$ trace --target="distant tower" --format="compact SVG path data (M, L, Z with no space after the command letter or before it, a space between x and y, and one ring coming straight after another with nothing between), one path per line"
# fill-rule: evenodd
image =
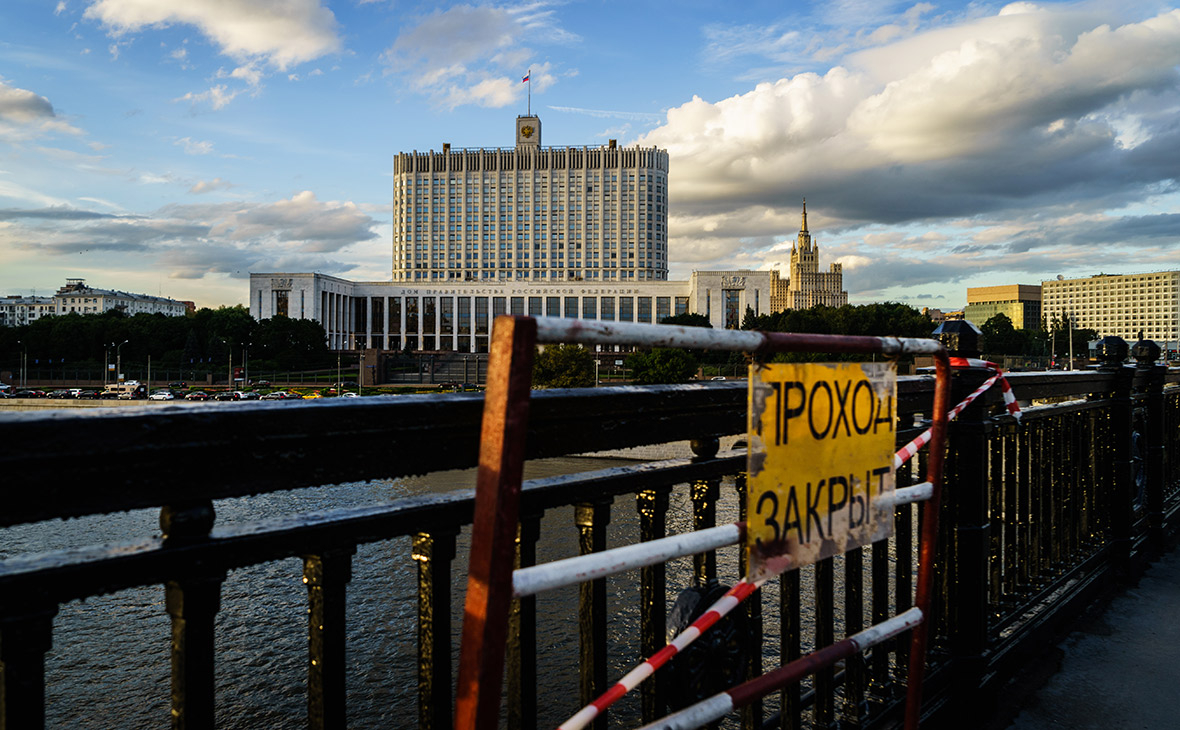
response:
M776 271L772 279L771 307L773 311L808 308L819 305L837 307L847 304L847 292L842 289L842 265L838 263L831 264L829 272L819 272L819 248L817 243L813 243L807 222L806 202L804 198L802 213L801 228L792 247L789 269L789 276L786 280L778 279Z

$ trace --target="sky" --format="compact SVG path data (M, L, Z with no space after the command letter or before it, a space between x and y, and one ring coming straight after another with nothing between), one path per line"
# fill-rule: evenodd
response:
M50 294L72 277L93 286L166 296L212 307L247 302L250 272L320 272L358 281L390 280L392 161L398 151L513 145L514 118L530 108L542 118L545 145L655 145L669 150L670 279L686 279L692 270L786 268L804 197L823 268L840 261L850 302L899 301L918 307L961 308L967 287L1180 268L1180 9L1156 2L950 2L637 0L451 4L395 0L4 0L0 7L0 294Z

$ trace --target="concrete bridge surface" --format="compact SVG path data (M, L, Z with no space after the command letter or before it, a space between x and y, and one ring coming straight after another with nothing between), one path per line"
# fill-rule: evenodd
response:
M1139 583L1112 599L1105 611L1093 617L1059 644L1046 671L1057 670L1041 687L1019 701L1022 709L1009 726L1010 730L1044 730L1062 728L1073 730L1148 730L1180 728L1180 550L1173 548L1146 571ZM1038 681L1035 676L1027 679L1030 684Z

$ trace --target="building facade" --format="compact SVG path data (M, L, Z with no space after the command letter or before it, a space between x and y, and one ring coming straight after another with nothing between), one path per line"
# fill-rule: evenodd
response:
M9 295L0 300L0 326L22 326L46 316L51 316L56 313L56 304L53 297L35 296Z
M32 297L10 296L0 300L0 325L16 326L25 324L45 316L72 314L99 314L116 309L130 315L159 313L168 316L183 316L191 309L191 303L162 297L89 287L83 279L69 279L52 297Z
M1013 284L987 287L968 287L967 292L967 305L964 310L965 318L980 326L996 314L1005 314L1012 322L1014 327L1020 329L1039 329L1042 325L1042 288L1038 285Z
M648 282L668 279L667 218L668 152L654 148L619 148L613 139L604 147L542 147L540 117L523 116L516 119L516 145L512 148L453 149L446 143L441 151L399 153L394 160L392 281L424 283L493 282Z
M1075 328L1093 329L1101 336L1114 335L1133 343L1142 335L1175 350L1180 339L1180 271L1159 272L1121 275L1098 274L1087 278L1047 280L1041 283L1045 318L1050 322L1067 322Z
M761 315L769 312L771 272L764 271L694 272L689 281L656 281L631 284L582 282L533 283L525 282L458 282L452 283L356 282L316 273L251 273L251 315L260 320L278 315L319 321L325 328L330 349L416 350L448 352L487 352L492 319L502 314L567 317L591 320L656 323L669 316L693 312L707 316L715 328L738 328L747 308Z
M771 309L776 312L791 309L802 309L818 306L840 307L847 304L847 292L843 290L842 275L842 263L831 263L828 272L820 272L819 267L819 243L813 243L807 224L806 203L804 199L801 228L791 250L789 278L781 279L776 270L772 275L772 293Z

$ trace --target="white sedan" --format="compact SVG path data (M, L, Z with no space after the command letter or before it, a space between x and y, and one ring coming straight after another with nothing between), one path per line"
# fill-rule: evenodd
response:
M175 397L172 392L165 390L161 390L152 393L149 397L149 400L160 401L164 401L173 400Z

